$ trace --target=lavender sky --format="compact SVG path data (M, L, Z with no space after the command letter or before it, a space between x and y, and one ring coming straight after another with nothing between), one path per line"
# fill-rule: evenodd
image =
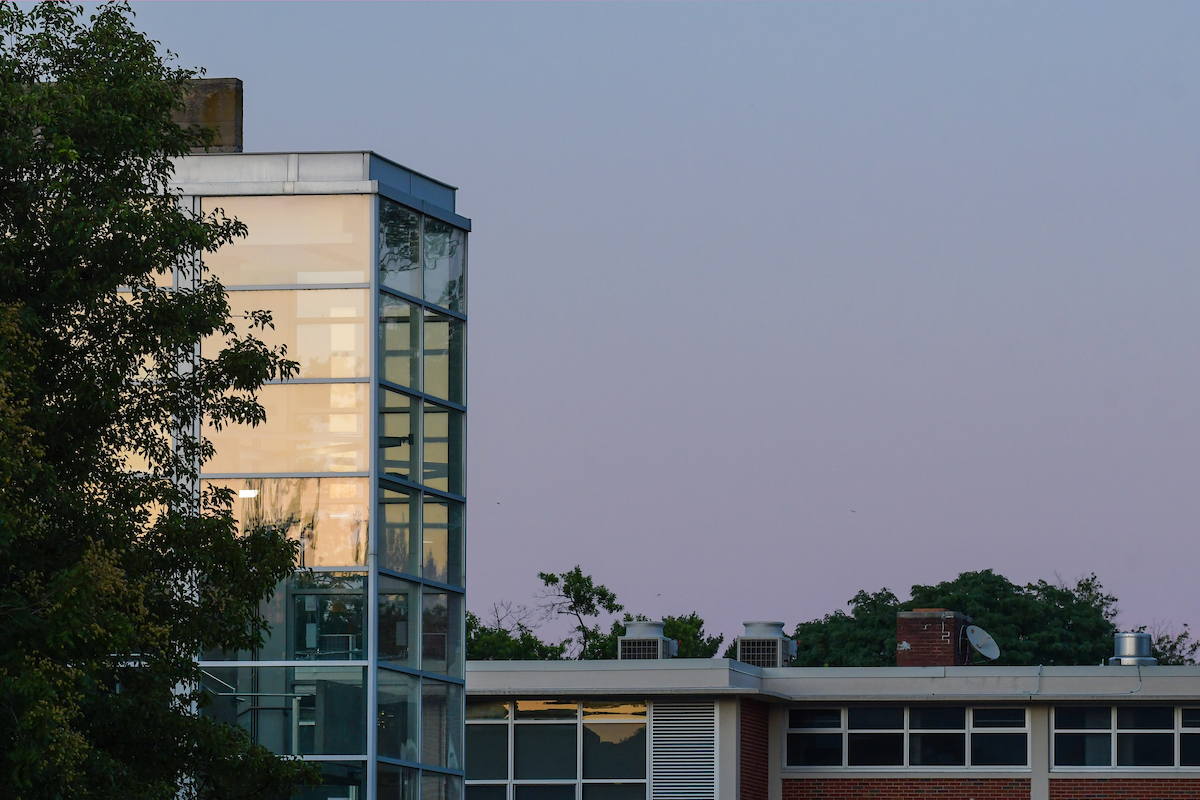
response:
M189 65L245 80L247 150L370 149L459 186L459 211L471 217L468 607L484 613L496 599L530 602L538 573L583 565L633 610L656 616L696 611L728 637L748 619L810 620L841 607L857 590L945 581L966 570L992 568L1019 582L1096 573L1121 600L1121 624L1200 622L1196 608L1200 454L1200 3L337 4L169 4L135 4L139 24Z

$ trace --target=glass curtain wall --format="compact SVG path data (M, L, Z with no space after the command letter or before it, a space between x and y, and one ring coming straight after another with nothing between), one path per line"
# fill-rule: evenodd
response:
M246 727L257 741L277 752L320 762L327 784L305 798L455 798L461 795L462 772L464 455L465 431L465 232L370 195L204 197L199 204L206 213L219 208L247 224L249 236L204 257L207 268L225 283L237 332L247 331L251 312L269 310L274 328L254 332L269 345L282 345L300 368L295 379L264 387L259 396L268 418L260 425L205 430L217 453L203 468L204 484L229 490L240 528L273 527L300 542L300 570L262 608L273 628L260 651L204 654L204 681L217 700L206 712ZM207 357L224 343L211 340L200 348Z

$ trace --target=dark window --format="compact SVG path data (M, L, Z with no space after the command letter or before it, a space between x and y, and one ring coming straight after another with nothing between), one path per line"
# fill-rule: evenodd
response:
M576 778L576 725L549 724L545 725L517 725L514 729L514 778L519 779L550 780Z
M646 785L641 783L589 783L583 785L583 800L645 800L647 793Z
M1128 734L1119 733L1117 737L1117 766L1174 766L1174 733Z
M518 785L514 787L515 800L575 800L575 784L568 785Z
M910 764L917 766L965 766L965 733L911 733L910 738Z
M583 778L588 779L644 779L646 775L647 736L645 723L626 723L605 722L601 723L583 723Z
M787 735L787 766L842 766L842 737L840 733L792 733Z
M939 706L913 706L909 712L910 728L916 730L960 730L965 728L965 717L966 711L964 707Z
M1111 725L1111 709L1107 707L1077 706L1057 706L1054 710L1054 727L1059 730L1070 729L1076 730L1097 729L1109 729Z
M1023 766L1027 764L1027 745L1025 733L973 733L971 737L971 760L973 766Z
M465 789L465 796L466 800L507 800L507 787L504 785L467 785Z
M789 713L789 728L841 728L841 709L792 709Z
M1025 708L977 708L972 710L973 727L999 727L1008 728L1025 726Z
M848 766L902 766L904 761L904 735L900 733L849 733L848 738Z
M1180 736L1180 766L1200 766L1200 735L1194 734Z
M888 707L853 707L848 709L848 728L853 729L863 730L880 729L903 729L904 721L904 709L900 707Z
M467 724L466 729L465 747L466 777L470 780L508 780L508 725L475 725Z
M1200 727L1200 709L1192 708L1184 708L1182 711L1182 726L1185 728L1195 728Z
M1106 767L1111 766L1111 739L1109 733L1055 733L1055 766L1097 766Z
M1174 730L1174 707L1139 707L1131 706L1117 708L1117 728L1122 729L1144 729Z
M466 720L506 720L508 716L508 704L504 702L490 701L467 701L465 706L466 710Z

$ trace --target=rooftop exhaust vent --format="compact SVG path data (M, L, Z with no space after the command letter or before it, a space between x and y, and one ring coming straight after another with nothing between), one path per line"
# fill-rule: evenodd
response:
M1124 632L1115 634L1114 656L1109 659L1108 665L1139 666L1153 666L1157 664L1157 659L1151 656L1151 634L1143 632Z
M630 621L625 623L626 634L618 638L618 660L660 660L676 656L678 651L678 643L663 636L664 623L660 621Z
M751 621L744 623L746 633L737 639L737 660L754 666L771 668L785 666L795 658L797 653L797 643L783 634L784 623L775 621Z

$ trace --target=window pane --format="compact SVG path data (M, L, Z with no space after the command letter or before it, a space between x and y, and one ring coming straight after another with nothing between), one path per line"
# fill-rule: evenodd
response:
M897 766L904 764L904 735L900 733L849 733L848 738L848 765L853 766Z
M575 800L576 794L574 783L566 785L514 785L514 792L515 800Z
M420 214L390 200L380 197L379 239L380 255L379 266L381 283L388 287L415 297L421 297L420 228Z
M1174 707L1148 707L1130 706L1117 708L1117 728L1122 729L1149 729L1174 730Z
M424 391L429 394L461 404L465 403L464 390L465 368L465 324L458 319L427 311L424 320Z
M424 404L423 425L424 475L422 483L438 490L460 495L464 494L463 479L463 446L464 442L463 415L458 411L427 402Z
M468 784L465 788L465 794L466 800L507 800L507 785L472 785Z
M583 783L582 800L644 800L647 796L647 786L643 783Z
M462 758L463 749L462 744L462 686L446 683L425 678L422 682L422 762L452 769L462 769L464 765Z
M516 705L516 719L576 719L578 715L578 708L575 702L555 700L517 700Z
M1186 728L1200 728L1200 709L1192 708L1184 708L1182 711L1182 726Z
M548 724L544 725L514 725L514 778L519 780L530 779L551 780L576 778L577 727L573 724Z
M460 312L465 312L465 279L464 272L466 241L464 232L448 224L427 216L424 221L423 253L424 269L424 300Z
M365 581L361 575L340 576L335 573L299 574L287 588L285 596L291 611L291 657L297 660L359 660L365 658L365 642L363 634Z
M232 512L240 534L261 527L283 530L288 538L301 540L299 567L360 566L366 565L368 480L359 478L294 478L272 479L246 478L204 481L208 485L232 490Z
M971 760L973 766L1024 766L1027 762L1026 733L973 733L971 737Z
M295 195L291 196L225 197L204 198L201 205L206 214L220 207L228 217L235 217L246 224L249 235L212 253L203 254L204 265L227 286L305 284L365 283L370 262L370 197L365 195Z
M965 766L965 734L957 733L911 733L910 738L910 764L917 766Z
M379 358L381 377L388 381L414 389L420 389L420 323L421 317L417 306L387 294L380 294Z
M1107 729L1111 727L1111 711L1110 707L1092 706L1057 706L1054 710L1054 720L1055 728L1059 730L1070 729Z
M278 291L241 291L228 293L232 321L241 337L249 333L269 346L286 345L286 357L300 364L298 378L343 378L368 377L366 331L367 291L361 289ZM243 314L259 310L270 310L273 328L251 330ZM202 355L211 359L227 343L225 337L215 336L202 342Z
M904 711L902 707L850 707L848 711L848 728L853 729L902 729L904 725Z
M508 780L508 725L499 725L467 724L466 729L466 776L468 780Z
M423 534L423 575L426 579L459 586L463 585L463 503L426 495L424 499Z
M377 717L379 755L411 761L418 761L417 736L417 725L419 710L419 678L385 669L377 671L378 681L378 696Z
M909 714L910 728L920 730L952 729L951 730L965 729L965 707L925 706L915 706L910 708Z
M842 737L840 733L821 734L799 733L792 733L787 735L787 766L842 766Z
M789 713L789 728L841 728L841 709L818 709L814 710L804 709L791 709Z
M1200 734L1185 734L1180 736L1180 766L1200 766Z
M418 450L416 446L417 412L420 402L401 393L381 388L379 398L379 431L378 440L380 467L385 474L414 482L418 482L417 467Z
M422 771L422 791L421 800L461 800L462 790L462 779L457 776L447 775Z
M295 800L344 800L349 797L365 797L365 779L366 767L365 762L311 762L318 766L323 780L323 786L300 789L299 794L295 795Z
M509 716L509 706L507 702L489 701L474 701L468 700L466 704L466 719L471 720L507 720Z
M1111 741L1109 733L1055 733L1055 766L1111 766Z
M377 776L378 800L418 800L419 794L419 770L407 768L379 762Z
M995 708L989 709L977 708L972 710L972 725L978 728L985 727L1008 728L1015 727L1019 728L1025 726L1025 708Z
M1117 737L1117 766L1174 766L1174 733L1126 734L1121 732Z
M419 510L413 503L413 497L407 491L382 488L380 495L380 514L382 521L380 563L381 568L413 575L419 574L417 566L420 551L415 541L417 527L415 517Z
M366 450L367 384L269 384L260 388L257 399L266 412L266 420L255 427L247 425L227 425L219 431L206 424L204 435L212 441L216 454L203 468L209 473L366 472L368 465Z
M422 655L421 670L445 674L457 677L462 677L462 651L460 634L462 617L462 596L456 593L439 592L426 590L423 596L422 639Z
M595 719L646 718L647 714L647 706L645 701L584 701L582 705L583 711L584 720Z
M647 740L646 723L584 722L583 727L583 779L646 779L646 760Z
M378 579L379 583L378 616L379 634L378 649L380 662L412 667L417 667L416 650L413 646L417 638L417 619L415 610L418 594L417 585L381 574Z

